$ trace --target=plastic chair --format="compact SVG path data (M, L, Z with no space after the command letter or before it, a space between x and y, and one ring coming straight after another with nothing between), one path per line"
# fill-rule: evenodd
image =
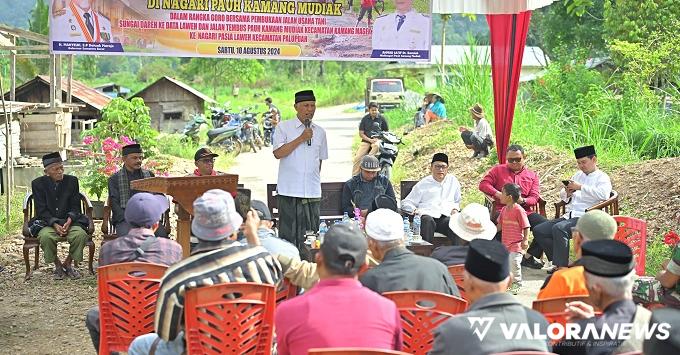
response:
M290 283L290 281L286 278L284 278L279 289L276 294L276 303L277 305L282 302L298 295L299 289L298 287Z
M188 355L195 354L270 354L272 346L274 313L276 297L276 291L275 286L255 283L228 283L188 290L185 299L185 322L187 351Z
M622 242L628 245L632 249L636 265L636 274L640 276L645 276L646 254L646 240L647 236L646 221L643 220L625 216L614 216L618 226L616 234L614 239Z
M395 291L383 293L383 296L395 302L400 313L402 321L403 351L416 355L425 354L432 349L434 338L432 330L451 317L465 311L467 307L467 301L453 296L430 291Z
M452 276L459 290L460 294L463 299L467 300L465 293L465 290L463 284L463 273L465 269L463 264L459 264L457 265L452 265L448 267L448 271Z
M308 352L309 355L408 355L408 353L392 350L386 350L367 348L316 348L314 349L309 349Z
M587 294L582 296L575 296L559 297L540 299L534 300L532 304L532 309L540 313L546 313L563 312L565 309L565 303L581 301L588 304L588 298Z
M157 296L162 278L168 266L150 263L131 262L108 265L98 268L98 295L100 315L100 333L99 354L108 354L112 352L126 352L131 342L137 336L154 332L154 318Z

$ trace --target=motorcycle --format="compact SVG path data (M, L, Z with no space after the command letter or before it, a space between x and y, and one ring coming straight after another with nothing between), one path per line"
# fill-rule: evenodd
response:
M380 140L378 152L376 156L379 161L381 169L379 174L383 175L389 179L391 175L391 171L398 154L399 149L397 145L401 143L401 139L391 132L379 130L370 137L373 138L377 138Z
M233 153L235 157L241 152L243 144L239 138L239 136L241 129L241 125L231 125L227 124L227 125L217 128L212 129L207 132L208 140L206 144L210 146L220 146L228 153Z
M263 135L263 139L264 145L268 147L272 144L272 138L274 127L272 123L273 114L270 112L266 112L263 116L263 131L264 131Z
M183 136L180 140L183 143L191 143L196 146L199 142L199 135L200 127L204 124L208 124L204 116L200 114L195 114L191 116L191 120L185 125L182 132Z

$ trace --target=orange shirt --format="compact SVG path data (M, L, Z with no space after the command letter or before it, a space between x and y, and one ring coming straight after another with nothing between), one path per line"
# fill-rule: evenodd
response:
M543 299L559 297L576 296L588 296L588 292L585 283L584 269L582 265L558 270L554 273L545 287L540 290L537 296L537 299Z

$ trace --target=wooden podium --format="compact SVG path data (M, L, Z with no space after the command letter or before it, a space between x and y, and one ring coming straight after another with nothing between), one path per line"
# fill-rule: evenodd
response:
M180 205L177 224L177 242L183 247L183 256L188 257L190 253L191 217L193 214L193 204L194 200L207 191L213 189L219 189L234 193L237 191L238 175L226 174L225 175L209 176L165 177L155 177L131 181L131 188L135 190L153 192L166 194L172 196L174 201Z

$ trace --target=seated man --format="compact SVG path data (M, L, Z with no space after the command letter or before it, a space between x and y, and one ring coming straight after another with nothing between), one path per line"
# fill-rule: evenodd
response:
M616 221L608 214L600 210L589 211L579 219L576 225L572 230L573 247L577 260L567 268L561 269L556 271L551 275L549 275L538 294L537 299L574 296L588 296L588 291L585 284L585 278L581 259L582 255L582 245L588 241L601 240L613 240L617 230Z
M128 351L130 355L144 355L154 352L158 354L182 354L185 349L182 325L184 317L184 295L187 290L222 283L229 279L234 278L244 282L268 282L278 283L281 278L281 269L279 264L269 252L258 244L256 235L259 222L256 213L249 211L245 226L245 233L250 245L243 245L235 241L242 219L236 211L233 199L229 193L221 190L209 190L193 202L194 216L192 223L192 231L199 239L199 245L191 252L192 256L170 267L162 279L158 295L155 317L155 333L140 336L131 343Z
M34 202L35 216L28 224L31 235L38 238L46 264L55 263L54 278L60 280L66 275L74 279L81 277L78 271L71 266L71 262L80 263L83 259L83 250L86 244L88 236L85 230L90 222L87 216L82 213L78 178L71 175L65 175L62 159L59 152L43 155L42 160L45 175L34 179L31 184ZM61 237L65 237L69 244L68 256L63 263L59 260L57 253L57 242Z
M302 295L284 302L277 306L275 317L275 326L278 355L305 354L312 348L355 347L366 347L390 350L400 350L402 345L401 320L395 304L391 301L362 286L357 280L357 272L366 263L367 241L355 224L336 224L331 227L325 236L320 252L315 255L320 279L318 284Z
M143 153L141 146L138 144L130 144L122 147L122 153L123 167L108 178L108 196L112 213L112 222L115 226L117 236L127 235L130 228L129 223L124 219L125 213L125 208L130 197L140 191L130 189L130 182L136 180L152 177L155 175L150 171L142 169ZM167 236L167 231L161 226L156 231L156 236Z
M368 114L363 117L359 126L359 135L361 139L360 143L353 161L353 165L352 176L357 175L359 172L361 158L366 155L376 155L378 152L380 139L371 137L376 134L377 134L381 131L389 131L388 123L379 111L379 106L375 101L368 104Z
M273 255L284 255L290 258L299 260L299 250L291 243L278 237L276 231L272 230L273 224L271 214L269 209L263 201L255 200L251 200L251 208L257 212L260 222L257 232L261 245Z
M446 321L434 330L434 343L430 355L481 354L489 354L525 350L549 352L548 340L530 339L518 332L519 338L508 340L503 332L503 325L527 325L529 329L540 330L540 334L546 334L548 323L541 314L525 307L514 297L506 292L511 281L509 254L506 248L497 241L478 239L471 241L465 264L464 285L469 303L467 311ZM486 328L485 335L480 339L480 332L472 326L472 317L480 317L493 320Z
M219 156L218 154L214 153L208 148L200 148L195 152L194 159L195 164L196 168L193 173L188 176L209 176L222 175L223 173L214 170L215 158Z
M100 250L99 267L112 264L130 262L144 262L160 264L169 266L182 260L182 247L175 241L165 238L157 238L153 233L159 226L159 222L162 215L169 206L168 199L161 195L154 195L143 191L132 196L128 201L125 212L125 218L132 225L127 235L119 237L102 245ZM89 330L91 339L97 352L99 351L100 329L99 306L89 309L86 318L86 326Z
M345 182L342 194L342 206L343 212L347 212L350 217L353 216L355 206L360 209L363 217L368 214L375 199L380 195L386 195L394 200L396 205L395 194L391 183L387 177L378 174L380 167L378 159L374 156L370 155L365 155L361 160L361 172Z
M545 217L531 210L532 206L536 206L540 198L540 183L538 175L533 171L526 168L526 164L524 149L518 145L510 145L507 150L506 158L507 164L499 164L490 169L479 184L479 190L483 193L493 198L495 202L495 207L492 220L497 220L495 218L504 206L500 201L501 191L504 185L508 183L513 183L520 186L521 194L520 199L518 203L525 209L530 225L532 229L536 226L546 221ZM540 269L544 266L540 261L544 252L534 238L526 253L521 265L536 269ZM496 234L496 240L501 241L501 231Z
M672 247L670 259L663 260L661 269L655 277L649 276L641 276L636 279L633 286L633 298L636 303L646 306L653 304L662 304L665 306L680 309L680 244L676 244Z
M582 261L589 298L592 306L580 301L571 302L566 304L566 310L569 314L570 322L575 322L582 331L582 336L578 339L567 339L554 347L553 351L558 354L617 354L638 351L642 351L642 343L644 339L644 334L651 317L651 312L633 302L631 292L634 274L634 261L631 249L624 243L614 240L596 240L582 244ZM625 323L632 324L628 339L602 330L615 329ZM602 316L595 316L593 306L603 310ZM589 328L593 331L583 331Z
M472 158L483 158L489 155L489 147L493 146L493 134L490 126L485 116L482 106L479 104L475 104L470 108L470 112L475 122L474 128L472 129L462 126L458 128L461 133L461 137L466 147L474 151Z
M449 223L450 228L461 240L460 245L442 246L435 248L430 257L438 260L448 266L464 264L469 248L469 242L476 239L492 240L496 232L496 227L490 219L488 208L476 203L470 203L462 209L462 211L451 219Z
M586 209L609 198L612 190L611 180L607 174L598 169L596 153L594 146L586 146L573 150L580 170L569 180L563 181L564 187L560 192L560 199L567 203L566 212L561 218L547 221L538 225L533 228L534 237L541 246L550 260L552 260L554 267L549 273L553 272L559 267L566 267L569 262L569 241L571 237L571 228L575 226L579 217L583 215Z
M447 174L448 166L448 156L443 153L435 153L430 166L431 175L424 178L415 185L412 190L402 202L402 210L408 213L421 215L421 235L427 242L432 242L435 231L444 234L456 245L460 244L459 238L453 233L449 227L450 216L460 212L461 186L455 176Z
M404 246L402 219L398 213L387 209L379 209L368 214L365 225L365 232L368 237L368 245L373 257L380 261L379 265L366 271L359 279L364 286L380 294L391 291L416 290L432 291L460 297L460 293L453 279L446 266L437 260L415 254Z

